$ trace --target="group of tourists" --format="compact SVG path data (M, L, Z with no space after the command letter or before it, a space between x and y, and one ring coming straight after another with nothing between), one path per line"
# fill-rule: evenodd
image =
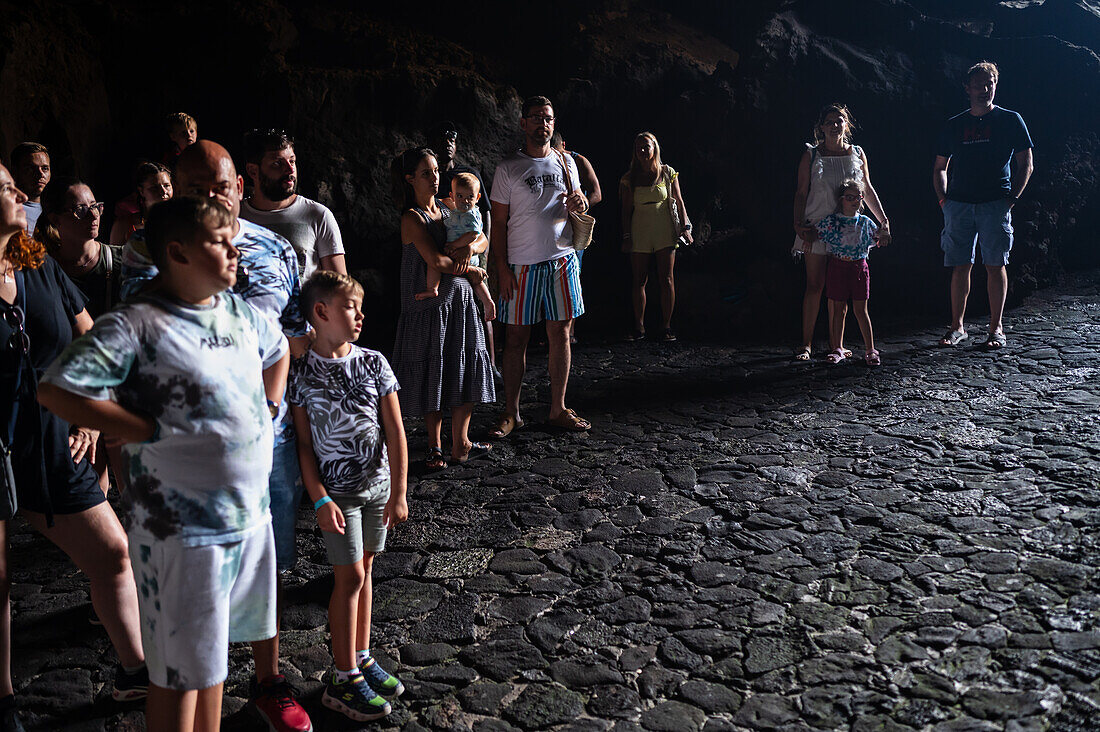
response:
M539 95L524 101L519 122L523 146L499 163L488 189L477 171L458 162L455 125L439 125L431 146L412 147L391 162L393 199L400 214L401 308L392 358L356 345L363 323L363 288L347 274L341 231L329 208L299 193L295 139L281 130L253 130L242 141L243 176L225 146L198 137L196 120L182 113L169 118L165 159L140 163L105 244L98 231L104 207L85 180L52 175L48 149L36 143L19 144L0 173L0 329L5 466L0 521L0 730L20 730L10 671L10 581L7 569L7 522L16 513L70 556L89 579L94 621L107 631L120 661L112 694L119 701L145 698L150 730L217 729L230 642L251 642L255 667L249 706L274 730L310 730L312 723L279 668L280 576L296 565L295 521L304 490L312 503L335 576L329 614L334 669L326 675L322 704L360 722L387 715L405 687L371 653L372 563L392 527L408 519L406 418L423 418L429 447L422 468L431 472L491 455L492 445L469 435L474 407L497 401L495 343L502 334L503 408L488 433L496 441L525 426L520 397L532 327L544 321L548 346L549 426L587 432L593 424L567 405L574 320L584 313L580 263L601 187L591 163L557 138L552 101ZM890 243L890 224L870 179L867 154L852 142L853 115L839 103L823 110L798 168L794 249L806 266L802 360L809 360L822 290L830 307L830 362L845 360L844 325L849 299L865 340L867 364L880 364L868 313L868 251ZM1004 267L1012 241L1009 211L1028 181L1031 143L1019 114L992 105L998 69L985 61L967 73L971 109L949 121L941 141L933 182L946 218L942 244L952 275L953 322L941 343L954 346L967 337L962 321L976 240L990 276L990 348L1003 346ZM629 169L619 182L624 252L632 256L634 319L630 339L645 337L646 283L654 259L660 281L661 341L673 341L674 253L694 241L677 171L663 161L657 137L645 131L634 139ZM121 490L121 522L106 500L110 473ZM450 414L450 446L444 450L443 419Z

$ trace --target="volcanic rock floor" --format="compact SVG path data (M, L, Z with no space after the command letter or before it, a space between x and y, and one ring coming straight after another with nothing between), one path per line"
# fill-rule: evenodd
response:
M971 341L955 349L931 348L941 329L882 334L883 367L792 363L788 348L642 344L584 345L577 350L569 402L596 424L590 435L563 434L540 426L547 394L544 355L533 353L525 392L528 427L497 445L491 460L410 480L410 521L393 532L375 570L374 647L409 687L388 718L366 729L507 731L515 729L598 730L1096 730L1100 723L1100 279L1095 275L1039 294L1007 315L1009 347L993 355L978 347L984 322L970 321ZM142 729L141 709L109 700L113 655L102 631L87 624L86 582L57 551L16 521L10 543L14 588L13 667L25 717L36 729ZM300 562L289 579L282 642L285 673L300 687L318 730L356 729L320 707L321 676L330 666L325 617L332 576L310 510L303 508L299 523ZM245 708L251 654L244 646L232 648L225 702L225 729L259 729ZM421 426L409 424L413 460L424 452ZM474 427L485 429L494 412L481 408ZM850 322L849 345L858 345L858 332Z

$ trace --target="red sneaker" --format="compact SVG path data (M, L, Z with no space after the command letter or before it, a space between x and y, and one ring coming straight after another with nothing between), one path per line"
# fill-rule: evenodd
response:
M293 698L297 691L286 679L283 675L275 675L265 679L255 686L254 695L249 702L258 716L266 722L271 732L312 732L313 728L309 716L300 704Z

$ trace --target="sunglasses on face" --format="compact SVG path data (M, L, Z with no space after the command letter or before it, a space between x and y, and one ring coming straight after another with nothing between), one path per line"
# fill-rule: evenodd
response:
M77 220L85 220L95 215L102 215L105 209L105 202L96 202L92 204L78 204L69 210Z
M13 305L10 309L5 310L4 315L4 319L7 325L12 329L12 333L7 344L9 349L16 351L24 355L28 354L30 345L30 341L25 329L25 318L24 313L21 307L17 305Z

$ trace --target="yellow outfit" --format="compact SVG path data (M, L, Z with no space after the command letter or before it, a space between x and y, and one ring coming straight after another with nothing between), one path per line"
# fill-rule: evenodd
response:
M633 211L631 222L632 253L649 254L669 247L678 248L677 239L680 232L674 231L668 203L671 195L671 182L679 175L671 166L666 166L669 175L660 174L655 184L650 186L638 186L633 188Z

